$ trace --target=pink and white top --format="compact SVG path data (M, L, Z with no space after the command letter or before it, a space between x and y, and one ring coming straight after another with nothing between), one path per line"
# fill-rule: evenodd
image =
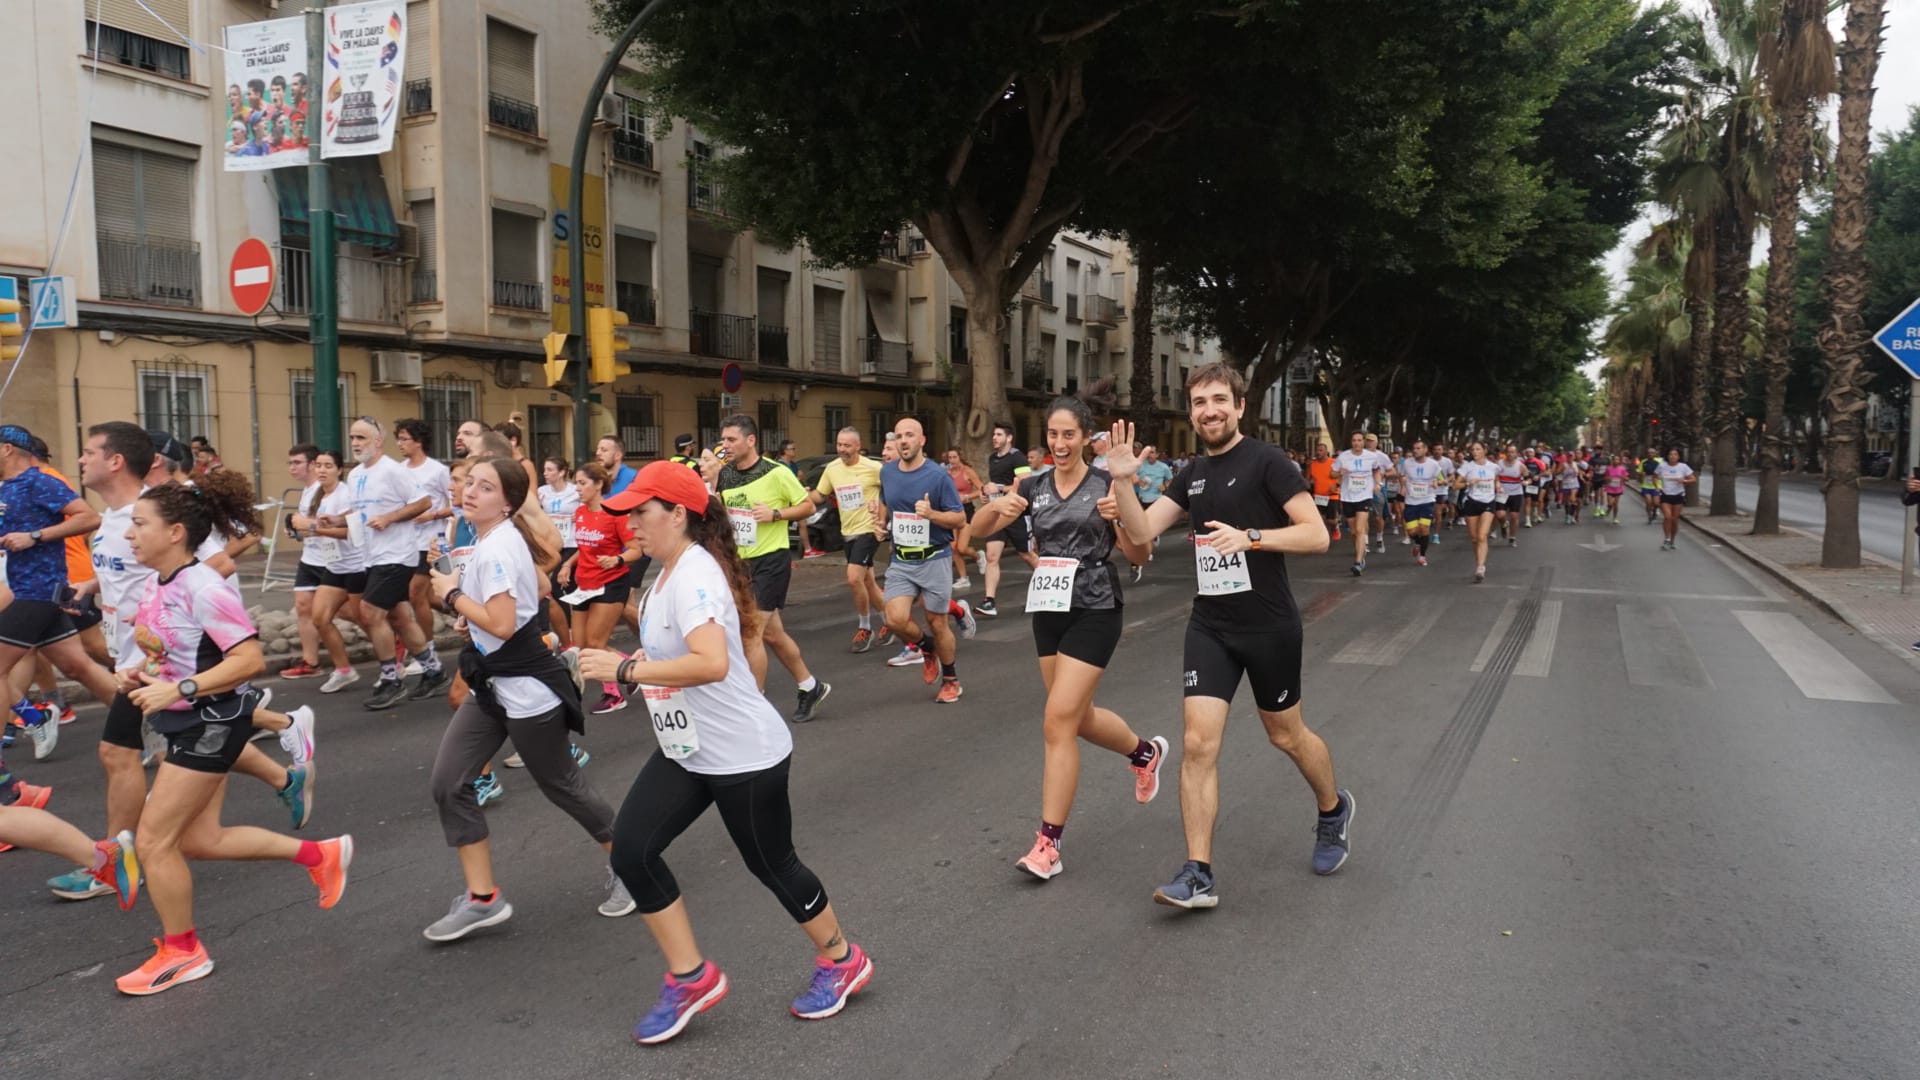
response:
M1623 491L1630 470L1623 464L1615 463L1608 466L1606 473L1606 489L1609 493L1618 494Z
M157 575L149 579L137 609L135 639L138 651L121 659L120 670L136 669L160 682L178 682L219 663L230 650L258 633L233 582L196 560L165 579ZM171 706L171 711L186 712L193 707L183 700Z

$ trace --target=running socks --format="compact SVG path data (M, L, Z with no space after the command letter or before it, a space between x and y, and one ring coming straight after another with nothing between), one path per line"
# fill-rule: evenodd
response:
M817 678L810 675L807 679L798 684L798 690L803 693L809 693L817 687L818 683Z
M676 983L686 983L698 981L705 971L707 964L704 960L697 966L686 974L673 973L672 977Z
M182 934L165 934L165 943L167 947L183 951L192 952L199 947L196 929L191 928Z
M396 660L392 659L381 660L380 667L380 681L400 681L400 669Z
M441 668L441 663L438 659L433 641L429 638L424 649L419 657L424 673L431 676L437 674Z
M46 714L32 703L29 698L23 696L20 700L13 704L12 711L17 714L24 725L28 727L38 727L47 720Z
M956 665L951 663L941 663L941 670L943 678L950 679L957 679Z
M323 860L322 852L317 842L311 841L301 841L298 853L294 856L293 861L302 866L310 869L320 866Z
M1154 745L1145 740L1138 740L1138 746L1127 755L1133 766L1143 768L1151 764L1157 751Z
M871 630L871 614L858 615L858 628L864 630Z
M1330 811L1319 811L1319 817L1323 820L1331 820L1339 817L1343 812L1345 808L1345 798L1343 795L1337 797L1336 807Z
M472 901L478 904L491 904L497 898L499 889L497 889L485 894L470 892L469 896Z
M1057 845L1062 838L1064 831L1064 825L1057 825L1046 822L1043 818L1039 830L1040 834L1053 841Z
M1423 533L1416 538L1416 542L1419 554L1423 556L1427 554L1430 541L1430 534Z
M924 655L932 655L935 651L935 646L933 640L930 635L924 635L917 646Z

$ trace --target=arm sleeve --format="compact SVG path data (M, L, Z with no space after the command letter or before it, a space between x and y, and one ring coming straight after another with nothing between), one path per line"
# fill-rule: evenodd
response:
M247 613L239 592L230 583L223 580L218 587L206 587L195 590L193 601L194 616L201 626L202 632L224 652L229 650L258 633Z

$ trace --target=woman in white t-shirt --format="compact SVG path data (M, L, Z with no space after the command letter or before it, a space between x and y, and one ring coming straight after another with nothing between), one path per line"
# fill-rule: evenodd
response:
M738 555L725 508L692 470L665 460L644 467L629 488L602 501L607 513L631 513L635 530L661 567L641 607L641 652L630 658L599 649L581 653L582 676L639 687L629 698L642 703L661 747L644 765L620 810L614 833L613 868L627 885L669 966L661 997L633 1032L641 1044L664 1043L727 993L727 977L699 951L677 882L660 856L710 805L716 805L745 865L770 890L812 941L817 953L811 985L790 1007L802 1019L832 1017L871 977L873 966L862 948L846 940L819 880L794 851L788 789L792 741L784 719L759 692L742 647L759 618L749 591L749 573Z
M1457 466L1453 475L1453 487L1460 493L1459 514L1467 523L1475 555L1476 568L1473 580L1476 584L1484 581L1488 556L1489 534L1502 504L1497 490L1500 478L1500 467L1488 458L1485 445L1476 441L1469 445L1470 458Z
M318 450L309 465L314 484L288 522L289 529L299 532L303 545L301 566L314 565L318 571L318 585L309 615L333 666L320 691L331 695L359 680L334 619L344 617L366 628L367 618L359 603L367 578L364 550L352 544L346 526L323 526L319 519L343 516L350 508L350 492L340 483L341 459L339 450Z
M536 493L540 507L559 534L559 557L562 565L575 558L574 517L581 500L567 461L559 457L547 457L542 463L543 484ZM569 613L557 598L570 590L562 588L556 578L550 581L549 620L563 647L572 645Z
M1676 447L1669 450L1666 460L1657 466L1655 472L1661 486L1660 505L1664 538L1661 550L1675 550L1680 520L1686 498L1686 486L1697 482L1697 477L1691 467L1681 460L1681 451Z

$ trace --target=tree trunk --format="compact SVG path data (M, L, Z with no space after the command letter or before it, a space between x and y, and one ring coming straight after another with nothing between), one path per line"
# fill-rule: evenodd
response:
M1249 365L1247 373L1248 388L1246 406L1240 425L1242 433L1256 439L1261 439L1260 425L1264 402L1269 391L1284 374L1286 366L1280 338L1276 336L1269 338L1255 362Z
M1717 378L1711 414L1713 488L1709 513L1715 516L1736 515L1737 474L1743 423L1742 409L1745 381L1745 341L1749 319L1748 278L1753 234L1736 204L1734 191L1726 190L1715 220L1714 314L1712 330L1713 368Z
M1759 487L1752 532L1757 535L1779 534L1779 487L1782 458L1791 438L1786 417L1786 397L1794 323L1798 209L1809 149L1813 106L1810 101L1787 102L1777 130L1773 161L1774 185L1765 304L1765 335L1762 362L1765 379L1765 416L1759 465ZM1793 20L1795 9L1804 5L1804 0L1787 3L1787 20Z
M1130 415L1139 441L1148 445L1158 441L1157 400L1154 347L1154 295L1158 260L1149 247L1142 245L1135 249L1135 294L1131 311L1132 353L1133 364L1129 386L1131 402Z
M1711 360L1712 323L1709 299L1704 292L1689 296L1687 304L1690 320L1690 340L1684 364L1679 370L1684 392L1684 416L1679 441L1682 448L1683 459L1698 472L1705 463L1701 459L1701 451L1705 443L1703 435ZM1699 485L1687 486L1686 505L1697 505Z
M1821 566L1833 569L1853 569L1861 564L1858 514L1861 423L1867 404L1864 357L1868 336L1861 310L1866 298L1868 269L1863 251L1868 223L1867 186L1870 149L1870 114L1884 12L1884 0L1849 0L1845 40L1840 50L1838 138L1833 169L1833 205L1828 259L1823 283L1833 318L1817 335L1828 375L1823 402L1828 428L1824 442L1825 522Z

